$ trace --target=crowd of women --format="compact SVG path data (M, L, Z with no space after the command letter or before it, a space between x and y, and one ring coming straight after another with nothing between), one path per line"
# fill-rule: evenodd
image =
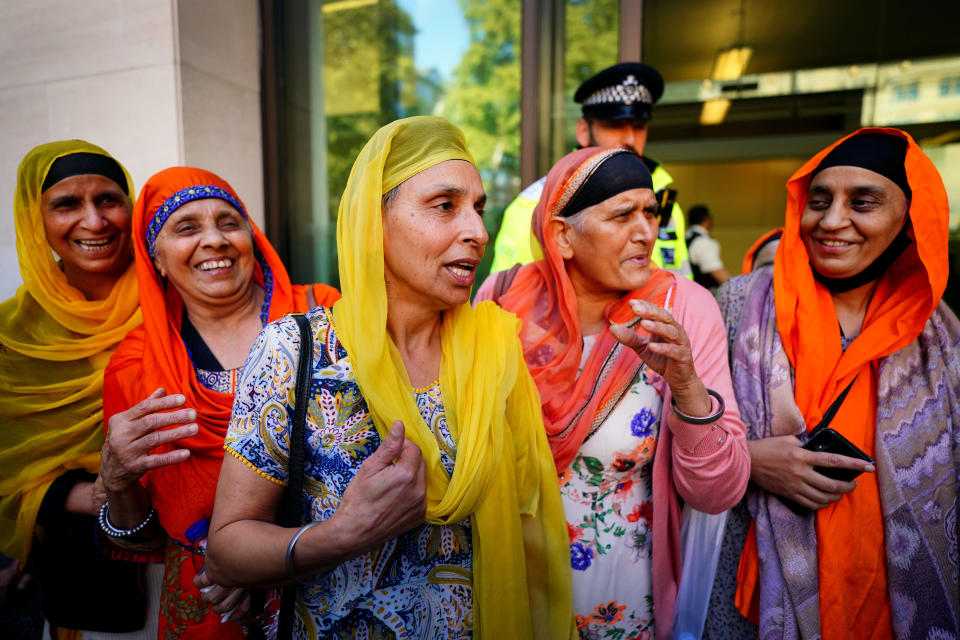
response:
M460 129L439 117L413 117L388 124L372 135L356 160L340 204L337 237L341 292L323 284L296 285L230 185L209 171L174 166L150 177L136 198L127 171L102 148L76 140L33 148L21 163L14 205L22 287L0 310L0 550L38 578L50 638L671 638L960 638L960 569L957 510L960 479L960 322L941 301L947 278L948 203L940 175L911 137L895 128L858 130L813 157L789 180L786 212L772 265L753 265L772 246L765 236L751 253L748 267L715 297L697 284L651 264L659 209L646 163L630 150L588 147L566 155L549 171L530 229L540 260L489 277L470 298L488 237L482 222L486 194ZM725 514L709 550L690 544L690 521ZM689 575L708 585L695 603L681 594Z

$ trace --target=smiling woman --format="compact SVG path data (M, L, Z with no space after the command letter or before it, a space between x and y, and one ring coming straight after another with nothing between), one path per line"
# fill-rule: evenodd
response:
M757 636L778 638L847 637L898 638L958 637L960 586L956 578L960 418L960 322L941 300L947 281L947 239L949 208L943 182L932 162L907 133L896 129L863 129L843 138L808 161L789 179L784 229L774 264L728 282L719 294L731 347L731 366L748 433L752 482L742 506L732 512L714 593L709 638ZM822 451L802 447L823 420L853 446ZM858 449L874 460L875 465L853 455Z
M116 280L130 265L132 254L130 239L130 198L114 180L98 174L82 174L68 177L53 184L42 194L40 205L47 240L53 250L61 259L67 282L82 291L88 299L103 299L109 292Z
M144 574L137 565L105 559L93 543L102 495L95 482L103 439L102 395L103 367L126 333L141 323L130 238L133 185L124 168L104 150L81 140L45 143L29 151L19 167L14 203L18 261L24 284L13 298L0 303L0 551L39 577L44 613L54 637L68 629L131 633L103 636L116 639L155 635L155 620L145 619L144 583L150 584L153 597L159 590L159 573L151 569ZM16 598L13 584L6 595Z
M267 322L290 312L333 303L340 295L326 285L293 286L275 251L247 214L245 206L230 186L216 175L200 169L174 167L154 175L145 184L134 208L133 231L136 267L144 323L126 337L107 367L104 385L104 413L109 425L101 471L108 499L100 513L100 525L120 557L165 562L166 580L161 604L160 633L183 638L242 638L245 634L235 621L241 617L246 592L214 584L203 569L207 530L212 514L216 480L223 457L223 441L236 387L237 374L259 332Z

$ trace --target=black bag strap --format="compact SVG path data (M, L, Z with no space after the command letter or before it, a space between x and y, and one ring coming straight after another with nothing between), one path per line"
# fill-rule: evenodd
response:
M832 421L854 383L857 377L856 375L854 378L828 408L820 422L814 428L810 433L810 438L820 430L828 427Z
M306 417L309 400L309 382L311 378L313 344L311 324L303 313L291 314L299 327L301 340L296 383L294 415L291 430L288 483L284 495L281 513L281 525L287 527L299 527L301 523L301 500L305 467L306 447ZM296 583L282 587L281 604L278 622L277 640L284 640L292 638L293 626L293 617L297 586Z
M492 301L499 304L500 299L509 289L519 270L524 265L517 263L509 269L499 272L496 276Z

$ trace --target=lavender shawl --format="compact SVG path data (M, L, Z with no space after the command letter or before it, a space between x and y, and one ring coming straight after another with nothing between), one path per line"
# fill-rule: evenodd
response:
M876 462L883 516L888 590L895 637L901 640L960 639L960 571L958 559L958 487L960 483L960 322L942 301L917 339L899 351L878 361ZM721 291L720 304L728 331L734 389L749 439L792 434L806 439L805 423L793 397L793 370L785 355L776 324L772 268L735 278ZM745 501L756 526L760 566L759 637L764 640L817 639L820 635L815 515L796 516L776 498L750 485Z

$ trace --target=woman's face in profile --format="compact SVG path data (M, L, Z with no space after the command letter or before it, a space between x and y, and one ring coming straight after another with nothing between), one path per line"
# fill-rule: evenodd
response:
M255 264L252 235L249 224L239 211L227 202L216 197L191 201L177 209L164 224L156 239L154 263L159 273L167 278L187 303L214 304L235 295L249 287L253 276Z
M808 188L807 201L801 216L800 230L811 264L820 274L833 278L842 278L856 275L870 265L891 243L903 227L907 206L906 195L894 182L875 172L858 167L838 166L825 169L816 175Z
M422 171L401 184L398 192L383 205L383 242L388 300L401 299L431 310L441 311L469 301L477 269L488 238L482 219L486 197L478 171L471 163L460 160L449 160Z
M555 218L552 224L560 254L565 260L568 273L577 286L578 292L588 291L602 296L638 289L649 281L652 250L658 233L657 200L652 189L633 189L613 196L564 220Z

